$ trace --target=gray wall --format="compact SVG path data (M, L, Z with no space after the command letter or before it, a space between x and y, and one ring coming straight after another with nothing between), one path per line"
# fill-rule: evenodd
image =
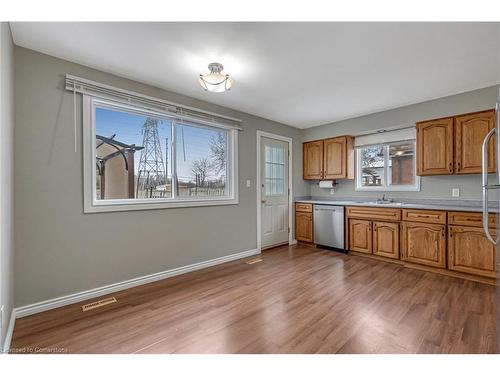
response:
M490 87L408 106L320 126L304 130L304 140L314 140L348 134L355 135L360 132L409 124L424 120L494 108L497 99L496 86ZM443 176L421 177L421 192L389 192L388 196L401 197L457 199L481 199L481 183L479 175L469 175L467 176ZM380 196L381 192L356 192L354 181L340 179L334 195L339 197L354 196L365 196L369 197ZM312 196L330 196L330 189L319 189L316 182L310 182ZM454 186L461 188L461 196L457 198L451 198L451 190Z
M0 147L0 305L4 306L3 328L0 333L0 352L3 347L6 332L14 303L14 251L12 222L13 216L13 143L14 115L14 83L13 44L10 29L8 23L2 22L0 26L0 54L1 58L0 67Z
M256 130L261 130L292 137L294 141L294 173L293 188L296 195L309 195L309 185L301 179L301 153L302 131L274 122L155 88L15 46L15 112L16 120L14 149L15 155L15 237L16 245L15 274L15 305L20 306L177 267L256 248ZM81 100L78 107L78 153L73 152L73 94L62 90L63 76L67 73L72 74L130 90L243 119L243 131L239 133L239 205L91 214L83 214L81 127ZM247 179L252 181L251 189L244 186Z

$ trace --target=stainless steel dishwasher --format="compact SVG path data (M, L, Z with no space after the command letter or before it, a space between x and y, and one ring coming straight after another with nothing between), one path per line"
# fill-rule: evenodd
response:
M314 244L334 248L346 252L344 244L344 206L320 205L314 204Z

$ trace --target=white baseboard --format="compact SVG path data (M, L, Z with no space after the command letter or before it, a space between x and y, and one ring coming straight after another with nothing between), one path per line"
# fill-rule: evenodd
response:
M20 307L14 309L15 318L19 318L79 302L126 289L153 282L220 264L239 259L252 256L261 253L256 249L245 251L193 264L172 269L140 277L93 289L51 299Z
M294 239L288 243L291 245L294 245L298 243L299 242L295 239Z
M13 334L16 316L16 309L14 308L11 313L10 319L9 321L9 325L7 329L3 347L2 350L3 353L8 353L10 349L10 346Z

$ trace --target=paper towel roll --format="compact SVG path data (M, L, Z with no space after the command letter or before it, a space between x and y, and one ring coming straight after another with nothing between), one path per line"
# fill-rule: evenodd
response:
M324 181L319 181L319 188L325 188L330 189L334 187L335 185L335 184L334 180L322 180Z

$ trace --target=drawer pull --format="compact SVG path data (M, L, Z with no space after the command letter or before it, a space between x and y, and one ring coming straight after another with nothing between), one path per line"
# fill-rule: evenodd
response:
M410 214L415 217L426 218L436 218L437 216L438 215L434 215L418 214Z

